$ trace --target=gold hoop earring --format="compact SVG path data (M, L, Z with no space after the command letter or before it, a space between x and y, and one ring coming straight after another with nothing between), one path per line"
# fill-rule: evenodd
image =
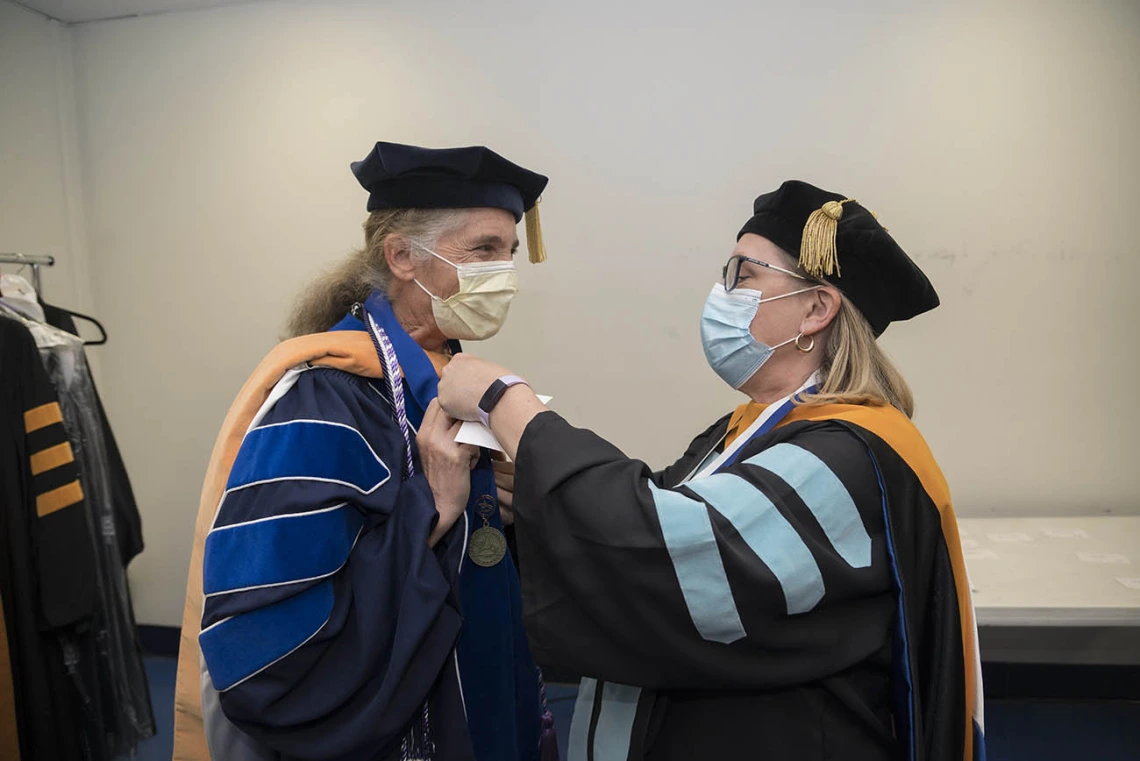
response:
M805 347L801 345L801 340L805 335L801 333L795 340L795 347L802 353L809 353L814 349L815 345L814 336L808 336L810 343Z

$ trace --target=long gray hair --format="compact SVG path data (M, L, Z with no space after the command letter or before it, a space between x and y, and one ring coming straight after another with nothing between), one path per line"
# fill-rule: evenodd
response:
M311 283L297 300L286 324L286 338L327 331L344 317L353 304L365 301L374 289L389 293L392 276L384 251L384 242L392 235L405 236L433 249L441 237L459 225L466 214L465 210L411 209L372 211L364 222L364 245ZM429 255L413 247L413 257L422 258Z

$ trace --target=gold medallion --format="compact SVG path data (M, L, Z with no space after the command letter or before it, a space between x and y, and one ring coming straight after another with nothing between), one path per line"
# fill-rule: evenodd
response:
M481 567L492 567L501 562L507 551L506 539L502 532L491 526L485 525L472 533L469 544L469 554L472 562Z

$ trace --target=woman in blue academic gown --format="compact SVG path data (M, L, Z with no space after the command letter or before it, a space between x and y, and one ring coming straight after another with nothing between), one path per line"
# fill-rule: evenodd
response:
M218 442L237 441L236 453L215 458L208 481L224 482L224 491L201 508L210 531L200 543L202 592L200 633L202 721L211 756L219 761L258 759L537 761L553 733L544 733L541 682L523 636L518 578L504 539L493 467L488 452L441 439L423 456L416 435L437 392L437 369L460 351L458 339L483 340L500 329L518 284L513 259L518 246L516 224L532 209L547 180L484 148L436 150L380 142L352 171L369 194L364 247L308 289L289 325L296 338L277 347L242 393ZM248 412L248 389L267 376L275 380L260 406ZM175 757L191 757L186 740Z

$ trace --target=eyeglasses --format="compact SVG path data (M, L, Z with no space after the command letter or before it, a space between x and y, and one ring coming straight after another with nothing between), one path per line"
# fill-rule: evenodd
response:
M766 262L742 255L732 255L722 270L722 277L726 291L730 292L738 287L741 274L742 263L746 262L783 273L799 280L810 282L809 278L797 273Z

